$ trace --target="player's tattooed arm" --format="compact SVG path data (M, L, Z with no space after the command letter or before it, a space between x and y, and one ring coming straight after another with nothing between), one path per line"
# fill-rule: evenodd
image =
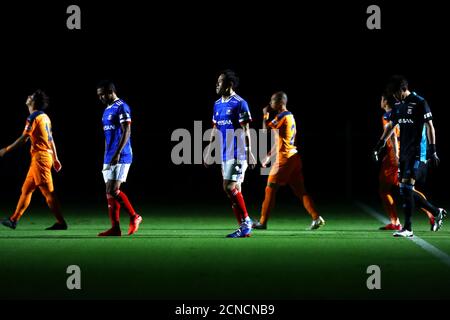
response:
M396 134L392 133L390 138L392 143L394 155L395 155L395 159L398 166L399 158L399 150L398 139Z
M245 146L247 154L247 157L249 165L250 168L253 169L255 168L257 162L252 152L252 142L250 132L250 127L249 123L242 123L241 126L243 128L245 135Z
M119 145L113 157L112 158L110 165L115 165L119 162L120 158L120 155L128 141L131 135L131 122L124 122L121 124L122 128L122 132L123 132L120 140Z
M19 147L23 145L28 141L29 137L30 136L25 135L21 135L19 138L10 145L4 148L0 149L0 157L2 157L7 153L14 150Z

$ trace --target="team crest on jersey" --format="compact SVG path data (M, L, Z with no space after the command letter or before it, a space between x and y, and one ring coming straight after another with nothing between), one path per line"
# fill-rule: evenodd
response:
M110 113L107 118L108 121L111 121L113 117L112 113L111 115Z
M230 115L232 111L231 109L227 109L226 112L227 115Z

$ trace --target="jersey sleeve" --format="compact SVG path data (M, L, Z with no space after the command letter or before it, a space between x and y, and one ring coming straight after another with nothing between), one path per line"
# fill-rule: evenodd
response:
M423 114L425 122L432 121L433 119L431 110L426 100L424 100L423 103Z
M119 107L118 112L119 121L122 125L122 123L127 122L131 122L131 111L129 106L125 104L123 104Z
M32 123L29 118L28 120L27 118L26 123L24 130L22 134L26 136L31 136L32 130Z
M277 115L273 120L269 121L266 122L266 126L273 129L279 129L283 124L285 120L285 117L284 117L281 119L277 118L279 117Z
M248 104L245 100L242 100L239 107L239 123L247 123L252 121L250 110Z

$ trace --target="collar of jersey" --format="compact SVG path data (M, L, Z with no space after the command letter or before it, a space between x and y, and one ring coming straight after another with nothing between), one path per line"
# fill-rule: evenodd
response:
M115 99L111 105L107 106L106 110L107 109L108 109L112 107L119 99L120 101L120 98L116 98L118 99Z
M226 103L226 102L230 101L231 98L236 95L236 92L234 92L225 100L224 101L223 97L221 97L221 101L222 103Z

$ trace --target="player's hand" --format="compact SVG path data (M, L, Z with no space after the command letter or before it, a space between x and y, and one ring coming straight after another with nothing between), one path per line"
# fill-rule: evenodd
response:
M206 168L210 168L212 164L211 158L212 159L210 155L206 155L203 160L204 160L203 163L204 167Z
M6 148L2 148L1 150L0 148L0 157L2 157L7 153Z
M270 106L268 105L269 106L265 106L263 109L263 115L265 115L269 113L270 111Z
M439 157L438 157L436 152L432 154L429 160L431 164L434 168L438 167L440 163L440 161Z
M113 157L110 163L111 166L114 166L118 164L120 159L120 155L117 155L113 156Z
M381 159L381 155L380 157L381 152L385 145L385 141L383 140L379 140L372 153L372 157L375 162L379 162Z
M53 164L53 166L56 172L58 172L62 169L62 165L60 161L57 159L56 159Z
M270 161L270 156L266 156L261 163L261 166L264 168L266 168L268 164Z

